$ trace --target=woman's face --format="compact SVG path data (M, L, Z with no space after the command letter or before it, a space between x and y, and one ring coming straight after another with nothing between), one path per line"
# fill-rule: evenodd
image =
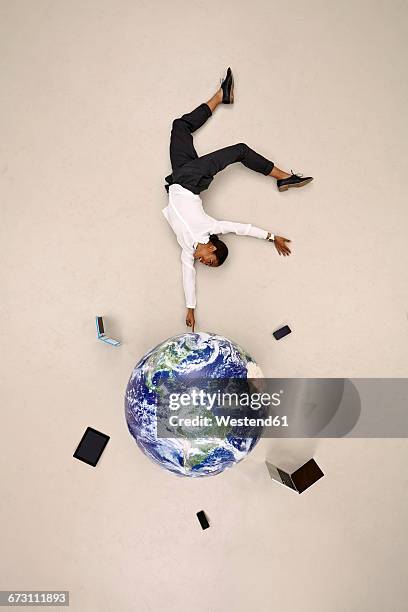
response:
M216 247L210 243L202 246L198 255L196 259L205 265L212 267L217 267L218 261L215 253Z

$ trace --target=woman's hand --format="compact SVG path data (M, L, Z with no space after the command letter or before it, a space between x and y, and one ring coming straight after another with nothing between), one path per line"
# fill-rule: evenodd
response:
M292 242L288 239L280 236L275 236L274 239L274 244L279 254L280 255L287 256L291 254L291 252L289 248L286 244L286 242Z
M192 328L192 332L194 332L195 324L194 308L189 308L187 309L186 320L186 324L187 326Z

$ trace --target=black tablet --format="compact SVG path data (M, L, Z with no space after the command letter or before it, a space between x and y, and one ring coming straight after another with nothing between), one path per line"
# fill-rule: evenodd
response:
M97 464L110 438L111 437L90 427L88 427L85 432L73 456L75 458L95 467Z

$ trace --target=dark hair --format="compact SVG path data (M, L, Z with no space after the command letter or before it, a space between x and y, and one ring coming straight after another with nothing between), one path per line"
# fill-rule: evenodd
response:
M209 240L216 248L215 254L217 259L218 265L219 266L223 264L228 256L228 249L225 243L219 239L217 235L211 234Z

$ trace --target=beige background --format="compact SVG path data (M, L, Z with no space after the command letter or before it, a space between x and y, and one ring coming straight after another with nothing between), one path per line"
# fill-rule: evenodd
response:
M273 181L237 165L216 178L203 200L210 215L251 223L292 238L293 257L280 259L271 245L249 238L228 237L231 257L221 270L198 269L198 329L218 332L245 346L269 376L407 376L408 294L406 279L407 3L396 1L226 1L2 0L0 4L1 118L1 336L2 356L1 531L0 589L69 589L74 612L246 611L269 612L399 612L407 609L407 444L405 440L263 440L245 462L218 477L198 480L180 479L149 462L132 442L124 422L123 395L132 367L147 350L169 336L185 330L178 246L160 211L167 203L162 179L169 172L168 139L172 119L209 98L228 64L236 73L236 106L220 108L195 138L199 154L243 140L282 167L313 174L317 180L305 189L279 194ZM270 482L264 461L267 456L283 467L296 467L314 454L327 476L300 497ZM87 424L111 434L111 440L96 470L72 459L72 453ZM103 314L110 333L124 342L117 350L95 341L94 317ZM272 340L271 331L288 322L295 332L280 344ZM194 515L203 508L212 520L212 529L202 532Z

